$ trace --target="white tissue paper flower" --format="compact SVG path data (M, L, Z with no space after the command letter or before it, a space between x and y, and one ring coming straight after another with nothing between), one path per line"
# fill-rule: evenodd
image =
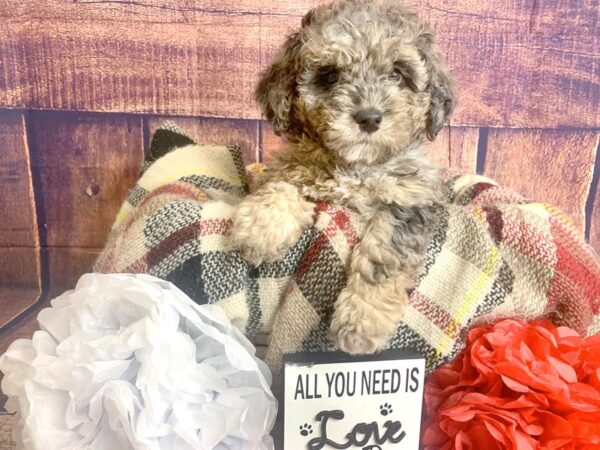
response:
M54 299L49 307L39 313L38 319L41 330L35 332L31 340L16 340L0 358L0 371L4 372L1 388L9 398L5 408L18 414L13 436L19 449L95 449L100 450L147 449L273 449L270 433L275 419L277 403L270 389L271 375L266 365L254 356L255 348L228 320L218 306L196 305L188 296L168 282L146 275L121 275L87 274L82 277L75 288Z

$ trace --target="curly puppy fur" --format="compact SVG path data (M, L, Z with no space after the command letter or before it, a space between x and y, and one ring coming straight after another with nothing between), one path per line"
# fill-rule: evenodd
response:
M337 299L331 325L331 333L339 348L350 353L371 353L383 348L396 329L405 309L409 289L413 286L436 221L436 205L444 201L439 170L425 158L422 147L425 139L433 140L454 108L455 101L452 81L433 36L414 14L394 0L344 0L314 8L304 17L299 31L290 35L272 64L262 76L257 89L257 99L275 132L287 138L288 146L268 164L260 186L241 203L233 219L232 236L234 243L248 260L256 265L280 258L312 222L315 199L348 206L360 212L366 223L366 232L353 251L348 269L348 283Z

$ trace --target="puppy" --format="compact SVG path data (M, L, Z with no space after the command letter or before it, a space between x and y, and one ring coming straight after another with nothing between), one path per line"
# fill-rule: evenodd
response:
M286 136L288 144L267 166L260 186L240 203L234 216L231 232L233 243L250 263L257 265L281 258L312 223L316 199L346 206L359 212L365 223L365 233L353 250L349 264L347 284L335 303L330 331L339 348L351 354L371 353L382 349L399 324L408 298L407 290L413 287L435 224L435 206L444 201L439 170L424 157L423 144L425 139L433 140L454 108L455 100L451 78L434 38L413 13L401 6L397 0L345 0L318 7L305 14L299 31L290 35L272 64L263 74L256 92L257 100L276 134Z

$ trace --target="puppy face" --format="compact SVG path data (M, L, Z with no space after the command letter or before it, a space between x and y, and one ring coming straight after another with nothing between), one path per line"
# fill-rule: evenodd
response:
M424 135L433 140L454 107L454 97L450 77L431 34L425 30L416 17L392 0L346 0L315 8L303 18L301 31L290 36L272 65L264 74L257 89L257 98L276 133L288 135L291 140L309 139L319 143L345 161L371 163L382 162L404 150Z

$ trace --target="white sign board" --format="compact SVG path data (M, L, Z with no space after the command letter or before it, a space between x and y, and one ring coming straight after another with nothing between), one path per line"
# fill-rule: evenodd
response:
M375 355L354 357L338 352L325 353L306 353L284 356L284 450L358 449L367 450L418 450L419 446L425 365L425 361L422 357L395 352L385 352Z

